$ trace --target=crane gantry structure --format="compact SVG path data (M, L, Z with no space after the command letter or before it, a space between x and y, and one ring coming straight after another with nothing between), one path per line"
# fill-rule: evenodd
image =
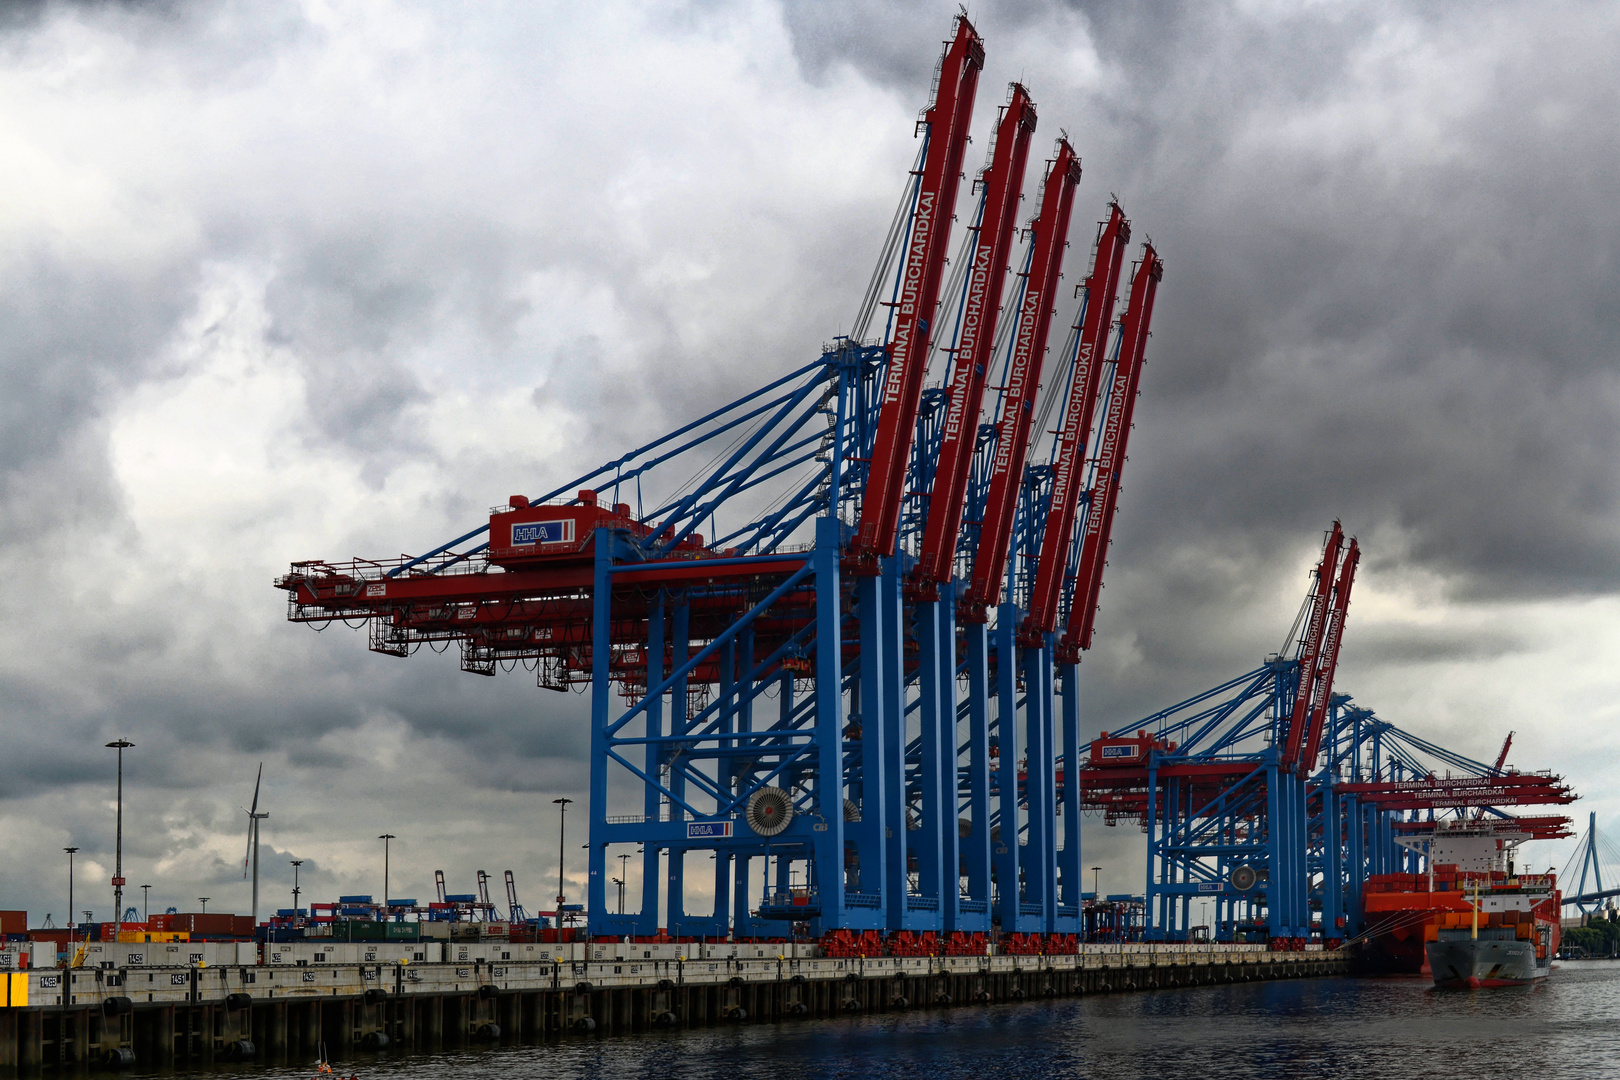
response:
M1091 643L1163 261L1150 241L1130 261L1131 222L1111 198L1078 288L1062 286L1081 161L1066 136L1057 139L1030 219L1018 226L1037 109L1026 87L1011 83L984 166L963 200L959 187L985 48L970 20L957 17L916 131L922 144L851 331L778 379L536 498L513 496L477 528L413 558L296 563L280 580L293 622L366 621L372 650L396 656L456 646L469 673L528 667L545 689L589 688L591 747L588 924L591 935L768 938L809 932L831 951L982 951L990 935L1015 952L1070 946L1082 931L1081 813L1142 821L1150 836L1149 901L1228 872L1237 847L1264 849L1271 893L1233 899L1246 915L1269 908L1273 938L1310 937L1308 869L1322 863L1307 814L1320 747L1341 753L1345 707L1330 691L1358 550L1324 559L1300 649L1239 688L1244 702L1261 699L1279 739L1252 761L1195 761L1189 750L1219 757L1247 736L1169 710L1141 728L1082 742L1077 665ZM610 913L606 870L614 850L640 850L640 911ZM1182 833L1218 820L1225 846L1196 853ZM1387 790L1351 794L1388 830ZM1163 902L1151 932L1185 932L1184 912ZM1073 309L1062 345L1050 346L1054 318ZM1219 812L1189 808L1224 784ZM1193 727L1178 751L1162 735ZM956 218L968 222L949 260Z

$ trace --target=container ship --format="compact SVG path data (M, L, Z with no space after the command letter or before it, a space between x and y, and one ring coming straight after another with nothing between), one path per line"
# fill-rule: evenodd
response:
M1560 943L1560 899L1554 874L1516 873L1514 855L1518 845L1532 836L1527 832L1504 832L1501 823L1478 821L1433 822L1433 828L1401 837L1400 843L1427 856L1428 872L1373 875L1367 879L1362 897L1365 931L1353 947L1353 966L1359 973L1381 975L1431 975L1438 985L1478 986L1511 985L1545 977Z

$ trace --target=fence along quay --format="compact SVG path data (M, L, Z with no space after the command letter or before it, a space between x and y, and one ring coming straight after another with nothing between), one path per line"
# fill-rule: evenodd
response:
M15 1075L79 1065L158 1067L249 1059L294 1063L314 1060L322 1046L335 1061L366 1051L431 1051L483 1044L515 1045L590 1033L599 1035L900 1010L1012 1002L1029 999L1341 974L1345 963L1340 952L1271 950L1258 944L1087 944L1065 954L830 958L808 945L594 944L416 947L418 955L447 948L454 960L418 960L379 948L376 959L351 960L342 946L264 945L266 962L149 966L129 963L129 947L100 967L30 969L0 976L0 1068Z

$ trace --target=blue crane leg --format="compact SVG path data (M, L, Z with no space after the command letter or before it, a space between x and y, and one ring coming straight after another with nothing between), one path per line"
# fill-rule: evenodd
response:
M947 753L943 711L947 702L942 700L941 669L954 667L954 642L948 655L942 655L940 638L941 604L937 599L916 604L915 623L919 649L919 757L920 828L908 835L908 843L917 863L917 896L935 900L934 925L927 925L923 910L912 912L912 921L921 929L942 929L941 912L946 883L943 840L947 822L955 823L954 798L947 809L947 791L942 782L943 763ZM954 739L948 751L954 755ZM954 694L949 701L954 710Z
M889 654L876 645L885 635L887 609L881 601L884 581L879 576L861 576L856 579L857 609L860 639L859 672L855 687L860 725L860 821L855 829L859 890L862 895L875 897L880 918L887 919L889 912L889 844L884 834L887 824L886 756L885 729L889 722L884 670Z
M985 624L969 622L963 627L967 654L969 748L967 774L967 800L972 830L960 842L967 879L968 904L962 913L959 927L966 932L988 932L990 928L991 876L991 761L989 753L989 710L988 633Z
M816 620L815 669L816 791L821 830L814 834L815 883L824 923L832 919L839 928L848 925L845 889L845 823L843 810L846 793L842 748L844 723L839 562L839 522L834 518L820 518L816 524L815 574ZM792 680L785 680L783 695L791 704Z
M1064 761L1064 780L1061 798L1063 826L1063 848L1059 855L1059 903L1056 933L1079 933L1078 918L1083 888L1081 821L1081 779L1079 769L1082 760L1078 708L1078 664L1061 665L1061 727Z
M1017 778L1019 747L1017 716L1017 674L1013 619L1002 619L995 630L996 661L995 688L997 704L996 734L998 742L994 781L999 815L998 832L993 842L997 903L1002 931L1008 933L1020 931L1020 815Z

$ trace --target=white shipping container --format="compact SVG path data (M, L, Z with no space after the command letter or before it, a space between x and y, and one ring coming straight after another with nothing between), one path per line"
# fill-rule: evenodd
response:
M683 958L697 959L701 946L697 943L648 943L602 942L589 945L589 959L596 962L615 961L671 961Z
M581 943L509 943L500 952L510 953L510 957L501 957L513 961L534 961L565 962L582 961L587 959L587 950L595 947Z
M84 967L112 969L139 967L234 966L238 963L237 942L184 942L174 943L152 942L92 942L85 946Z

